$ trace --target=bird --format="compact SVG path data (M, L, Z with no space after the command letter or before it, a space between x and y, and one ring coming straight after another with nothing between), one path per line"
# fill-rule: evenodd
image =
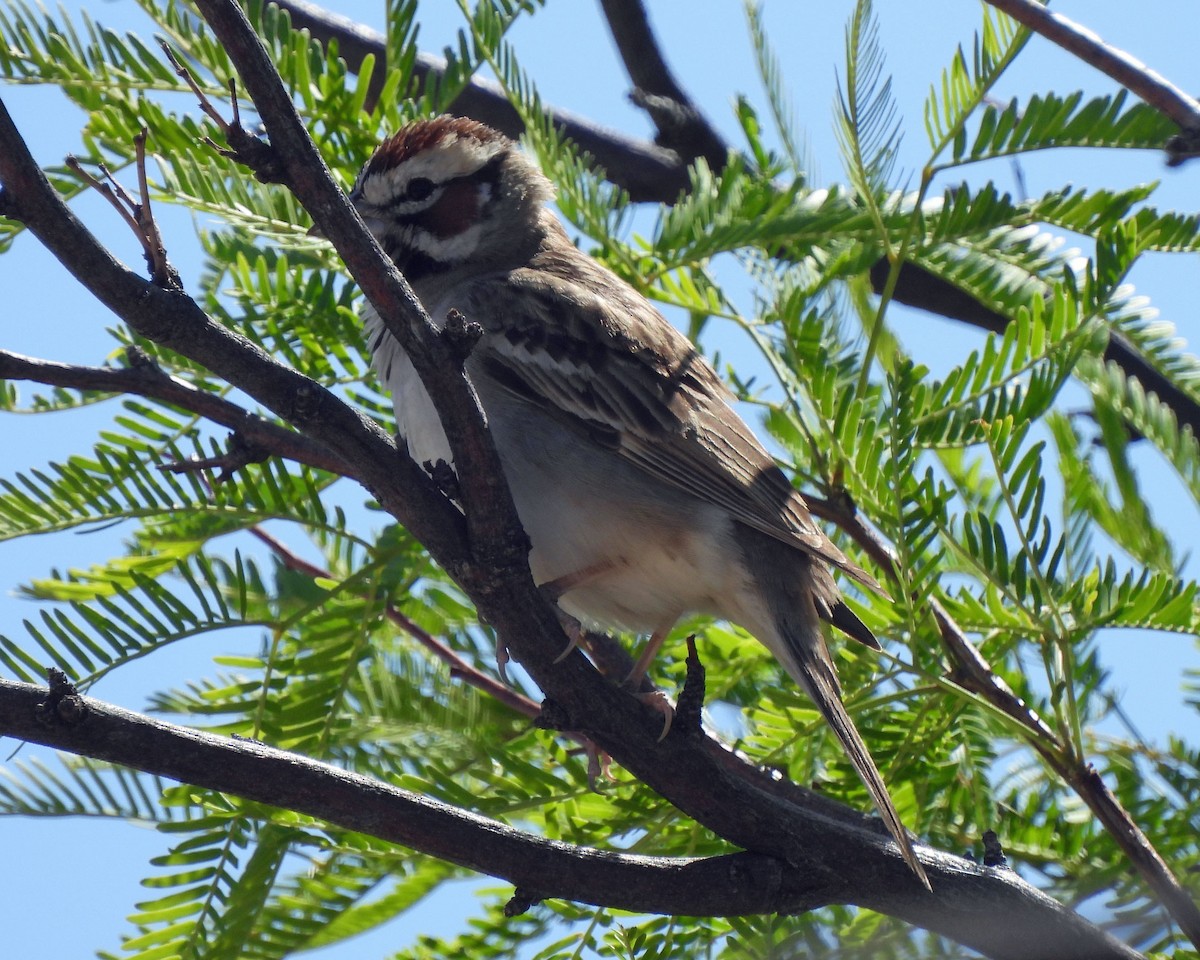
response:
M846 556L815 522L802 497L735 409L735 397L695 346L633 287L574 245L548 204L555 196L551 182L513 140L475 120L444 115L413 121L382 141L362 167L349 196L362 218L436 324L456 310L483 331L465 361L530 545L530 572L564 612L584 623L650 635L632 678L639 681L672 626L687 615L704 614L739 625L763 643L811 700L838 738L911 870L927 889L930 884L880 773L841 699L840 687L821 624L824 620L875 650L879 642L842 599L831 571L836 570L870 590L883 592L875 580ZM435 408L406 351L368 303L362 312L373 366L393 398L399 433L416 463L453 464L452 454Z

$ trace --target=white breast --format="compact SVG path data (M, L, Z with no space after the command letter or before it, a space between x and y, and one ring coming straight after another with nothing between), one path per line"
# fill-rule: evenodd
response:
M450 448L433 403L408 355L394 338L384 330L382 322L373 307L368 303L364 306L363 318L369 344L379 344L373 353L372 365L380 377L385 387L392 395L399 435L406 441L410 455L419 465L428 462L435 464L440 460L451 463Z

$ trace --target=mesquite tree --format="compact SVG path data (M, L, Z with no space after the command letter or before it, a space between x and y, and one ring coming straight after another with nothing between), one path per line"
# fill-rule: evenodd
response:
M658 136L653 144L614 134L544 106L506 33L534 4L480 0L444 61L416 52L417 3L393 0L383 38L294 6L141 0L160 45L13 4L0 14L0 76L57 84L86 114L69 163L40 171L6 110L0 113L0 250L36 238L96 297L96 317L46 318L68 330L114 312L111 353L82 366L0 350L3 410L53 419L120 397L91 448L49 465L33 450L7 450L0 485L0 538L122 524L124 548L102 565L5 580L45 606L23 634L0 637L0 733L61 748L61 769L6 760L3 813L128 818L159 826L164 848L120 956L275 957L336 943L416 908L428 892L472 870L511 882L506 894L484 893L466 933L415 945L403 956L574 956L959 955L965 945L993 957L1127 957L1200 945L1200 912L1180 880L1198 865L1197 744L1182 737L1162 746L1098 736L1095 725L1114 702L1099 637L1130 626L1194 636L1200 622L1196 585L1177 575L1190 525L1157 523L1129 454L1138 443L1200 504L1200 370L1125 281L1143 254L1200 250L1200 220L1152 206L1152 186L1016 198L972 172L980 161L1058 147L1163 149L1183 163L1193 150L1197 104L1090 40L1072 46L1153 104L1042 91L1003 105L988 96L1036 29L1066 44L1069 28L1035 4L996 3L1030 27L986 7L973 46L930 74L927 162L912 182L890 164L899 135L869 2L858 3L846 31L838 123L849 182L817 183L806 173L779 64L756 6L746 6L766 97L736 103L739 140L726 142L669 74L638 2L605 0L603 12ZM867 809L865 793L810 704L753 639L720 623L686 623L652 671L680 700L672 733L619 683L630 665L627 642L595 634L566 658L560 621L529 576L525 544L461 361L470 347L470 316L440 334L355 219L341 192L380 138L412 118L440 112L469 114L518 135L556 185L559 212L587 249L704 340L715 324L752 346L770 377L730 377L836 542L885 584L890 597L847 591L855 611L885 643L882 657L846 648L838 662L846 697L907 823L918 832L933 893L919 887ZM451 427L457 478L408 458L370 368L356 306L367 295L409 351ZM84 696L97 678L203 633L229 639L209 676L166 676L148 706L183 726L116 709ZM987 329L986 339L935 378L889 322L897 301ZM118 262L68 204L92 189L103 193L143 247L145 269ZM154 213L170 203L201 213L201 277L184 284ZM1121 909L1097 927L1059 904L1098 897ZM1053 242L1065 230L1088 239L1086 261ZM495 645L505 644L524 672L498 676ZM659 208L643 234L625 229L633 209Z

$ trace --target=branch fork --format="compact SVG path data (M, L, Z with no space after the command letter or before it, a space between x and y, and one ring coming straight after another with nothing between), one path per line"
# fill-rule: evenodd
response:
M111 204L140 242L152 281L159 287L168 291L182 292L183 286L178 272L168 260L161 234L152 213L147 174L145 148L149 132L143 127L134 139L135 151L135 165L138 181L139 198L135 200L115 178L103 163L99 164L102 180L94 177L84 169L75 156L66 157L66 165Z

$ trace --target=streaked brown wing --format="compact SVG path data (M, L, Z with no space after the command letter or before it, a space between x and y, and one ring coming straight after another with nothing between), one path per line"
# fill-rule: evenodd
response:
M827 561L869 587L879 589L874 579L848 560L816 524L794 488L731 405L733 398L705 358L644 299L625 286L614 292L612 281L591 259L577 253L578 260L559 269L520 269L502 278L482 280L471 288L463 307L469 317L494 317L477 349L490 375L518 395L555 409L609 443L629 461L652 476L692 496L727 509L740 522Z

